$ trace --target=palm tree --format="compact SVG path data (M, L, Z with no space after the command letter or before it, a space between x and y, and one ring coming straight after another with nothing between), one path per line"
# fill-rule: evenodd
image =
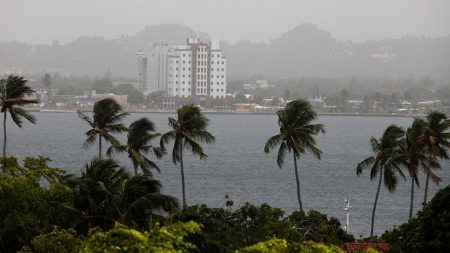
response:
M427 199L429 180L431 179L434 183L438 184L441 180L432 170L433 166L433 162L438 158L443 159L448 159L447 149L450 147L450 132L448 132L450 125L450 119L447 119L446 115L440 112L436 111L431 111L426 118L426 124L424 132L422 136L421 140L425 145L427 150L428 156L428 165L425 170L426 176L425 190L424 197L423 205L427 204Z
M302 201L301 200L299 176L297 161L300 157L301 154L304 154L308 151L312 153L316 158L320 159L322 151L316 147L314 136L321 132L323 135L325 132L323 124L311 124L312 121L316 119L316 114L313 110L311 104L305 100L297 100L291 102L286 105L285 109L281 110L276 113L278 117L278 124L280 127L280 133L269 138L265 144L264 151L267 153L279 146L277 160L277 165L281 168L286 156L287 151L293 154L294 166L297 189L297 195L300 211L303 211Z
M357 175L360 176L365 168L371 167L370 175L371 181L379 175L379 180L372 213L371 228L371 237L373 236L375 213L382 182L383 180L385 186L390 192L395 190L397 183L397 173L404 177L404 175L399 166L399 163L397 158L400 154L400 148L405 133L403 129L395 125L390 125L384 132L382 136L379 140L373 137L371 138L370 142L373 153L373 155L359 163L357 167Z
M113 200L110 206L111 215L115 222L116 223L121 224L143 230L150 228L152 224L152 220L156 219L161 221L164 220L164 215L178 207L178 201L174 197L160 193L161 187L161 183L147 174L143 174L126 179L121 182L120 186L111 196Z
M177 110L177 119L169 117L169 125L173 130L166 133L161 136L160 143L161 149L165 152L165 146L170 140L174 140L174 144L172 154L172 159L175 164L180 163L182 184L182 191L183 207L187 207L186 200L184 169L183 156L183 148L190 148L194 155L198 155L202 159L207 157L199 143L202 142L209 144L215 141L215 137L207 131L207 128L209 120L204 116L199 107L192 105L184 105Z
M132 177L112 159L100 159L96 158L86 165L82 173L81 177L71 180L70 185L74 186L77 190L75 197L75 210L81 216L76 225L77 230L87 231L93 227L98 226L104 229L109 229L119 224L141 229L149 229L152 219L156 218L160 218L166 213L174 209L178 206L176 198L166 195L160 193L161 185L159 181L154 179L149 175L140 175Z
M423 135L426 123L423 119L417 118L413 122L412 126L407 129L406 134L404 141L401 146L401 151L400 155L396 158L398 162L403 164L408 170L409 174L411 178L411 195L409 216L409 220L411 220L413 215L414 195L414 188L415 184L419 187L418 173L418 169L421 167L426 168L428 159L425 153L425 148L424 144L420 139ZM436 163L433 163L434 166L437 166Z
M79 117L88 123L91 128L90 130L86 132L87 138L83 145L86 148L95 142L97 134L99 137L99 158L101 158L102 152L102 138L109 142L114 146L120 146L119 141L115 137L110 134L115 133L120 133L128 130L121 121L128 113L122 112L122 108L114 99L106 98L98 101L94 104L93 113L93 119L91 119L85 114L79 110L77 113Z
M4 132L3 155L4 158L6 154L7 134L6 127L7 112L9 112L12 119L17 126L21 128L23 124L22 117L34 124L36 121L33 115L32 115L22 108L20 106L39 102L35 99L25 99L25 96L33 93L34 92L31 87L27 86L27 81L22 77L14 75L10 75L5 79L0 79L0 98L1 112L4 113L4 117L3 128Z
M139 166L145 174L151 174L149 169L153 168L160 172L158 166L152 161L148 159L145 155L149 153L154 153L157 158L162 158L163 153L159 147L154 147L150 144L149 144L152 140L161 135L158 133L154 133L155 129L154 125L151 121L146 118L141 118L130 125L128 130L127 141L127 145L114 146L113 144L108 150L106 154L110 155L115 152L127 152L128 156L131 160L133 164L135 172L136 176Z

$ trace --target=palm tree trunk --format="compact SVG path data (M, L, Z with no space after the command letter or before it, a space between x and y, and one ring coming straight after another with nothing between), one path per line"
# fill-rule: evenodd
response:
M370 237L373 237L374 226L375 214L376 209L379 195L381 187L382 178L383 174L383 168L381 165L380 172L380 177L378 186L376 195L374 204L372 213L371 226L371 230Z
M411 176L411 198L410 205L409 220L413 219L412 218L413 210L414 194L414 177Z
M428 166L426 173L427 174L426 176L425 191L424 196L424 200L422 204L424 208L427 202L427 195L428 191L429 179L430 175L429 177L431 170L431 160L432 158L430 153L429 157Z
M299 204L300 211L304 212L303 211L303 209L301 200L300 185L298 171L297 163L297 159L295 153L293 153L294 159L294 164L296 180L297 190L297 196Z
M7 138L6 125L7 111L5 111L4 114L3 131L4 129L4 137L3 152L3 157L6 157L6 148Z
M102 151L102 137L103 136L99 135L99 159L101 159Z
M182 188L182 194L183 208L187 207L186 199L185 188L184 168L183 159L183 145L181 141L180 144L180 164L181 170Z

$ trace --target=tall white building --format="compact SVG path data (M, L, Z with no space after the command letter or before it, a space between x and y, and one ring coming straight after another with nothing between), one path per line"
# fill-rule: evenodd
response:
M147 90L148 76L148 61L146 52L141 51L137 51L139 52L136 52L138 67L138 80L137 78L138 85L138 89L144 92Z
M168 54L168 70L167 87L166 91L169 96L184 98L191 97L201 97L224 98L226 93L226 59L218 46L214 44L200 41L199 39L188 39L186 45L177 45L173 47Z
M149 72L147 92L160 91L167 91L168 65L168 61L169 47L167 43L154 43L148 61Z

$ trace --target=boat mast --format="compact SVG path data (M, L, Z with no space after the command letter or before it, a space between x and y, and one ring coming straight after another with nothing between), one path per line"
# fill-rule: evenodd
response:
M352 207L351 205L350 207L350 197L347 196L345 199L345 203L348 205L344 208L344 210L346 214L346 225L344 227L345 230L348 231L349 231L349 212Z

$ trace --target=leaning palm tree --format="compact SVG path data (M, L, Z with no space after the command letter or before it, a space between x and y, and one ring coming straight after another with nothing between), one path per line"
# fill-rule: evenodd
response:
M301 199L299 175L297 161L300 157L300 155L304 154L308 151L312 153L316 158L320 159L322 151L317 148L314 136L320 133L325 133L324 126L321 124L311 124L312 121L316 119L316 114L312 108L311 104L305 100L298 100L288 103L284 109L277 112L278 120L278 124L280 127L280 133L269 138L265 144L264 151L267 153L279 146L277 160L277 165L281 168L286 156L286 152L293 153L294 166L297 189L297 195L300 211L303 211L303 208Z
M170 140L174 140L172 155L172 159L175 164L180 163L182 184L182 191L183 207L187 207L186 200L184 169L183 156L183 148L190 148L194 154L197 155L202 159L207 157L199 143L204 142L208 144L215 141L215 137L207 131L207 128L209 120L204 116L199 107L192 105L184 105L177 110L177 119L169 117L169 125L172 129L172 130L162 135L160 141L161 150L165 151L165 146Z
M402 128L395 125L390 125L384 132L381 138L378 140L372 136L370 142L373 154L374 155L359 163L357 167L357 175L360 176L365 168L371 167L370 175L371 181L379 175L379 180L372 213L371 226L371 231L370 236L373 237L375 213L382 182L383 181L385 186L390 192L395 190L397 183L397 173L404 177L404 175L399 166L400 164L396 158L400 155L400 149L405 132Z
M149 144L152 140L161 135L158 133L154 133L155 129L154 125L151 121L146 118L141 118L130 125L128 129L127 140L127 144L117 146L113 145L108 149L107 154L110 155L115 152L127 152L128 156L131 160L133 164L135 175L137 175L139 167L146 174L151 174L150 169L155 169L160 172L158 166L144 155L151 153L155 154L157 158L162 158L163 153L159 147L154 147L150 144Z
M161 183L150 175L146 174L142 174L124 179L121 183L119 187L112 192L107 189L105 189L110 195L112 201L108 209L111 217L116 223L143 230L147 229L152 226L153 220L163 221L166 214L178 207L178 201L172 196L163 194L160 192L161 188Z
M22 77L14 75L10 75L5 79L0 79L0 98L1 112L4 113L4 117L3 128L4 132L3 153L4 158L6 154L7 134L6 127L7 112L9 112L12 119L17 126L22 127L23 123L22 117L34 124L36 121L33 115L32 115L22 108L20 106L39 102L35 99L25 99L25 96L33 93L34 92L31 87L27 86L27 81Z
M426 117L426 124L424 132L422 136L421 140L426 147L428 155L428 165L425 170L426 176L425 189L423 205L427 204L427 198L429 183L430 178L434 183L438 184L441 180L433 171L433 161L436 161L437 158L442 159L447 159L449 158L447 150L450 146L450 132L448 132L450 128L450 119L447 119L446 115L440 112L436 111L431 111Z
M418 171L419 167L425 167L428 160L425 152L425 148L424 143L420 141L425 129L426 123L423 119L417 118L413 122L412 126L407 129L406 134L404 141L401 146L401 150L399 156L395 158L398 162L402 164L408 170L411 180L411 192L410 194L411 198L410 203L409 220L411 220L413 215L414 195L414 188L416 184L419 188ZM434 163L435 167L437 165Z
M112 159L100 159L96 158L86 165L82 173L81 177L69 181L70 185L76 189L74 206L73 211L79 215L79 217L75 227L79 230L86 231L93 227L98 226L103 229L110 229L116 225L120 224L140 229L146 229L151 226L152 220L156 219L161 220L166 213L175 209L178 205L177 200L173 197L159 193L162 187L160 182L149 175L140 175L132 177Z
M102 137L108 142L115 146L120 146L120 142L111 134L114 133L120 133L128 130L123 124L122 119L129 113L122 112L122 108L114 99L110 98L106 98L98 101L94 104L93 113L93 119L92 119L82 112L80 110L77 112L79 117L88 123L91 128L90 130L86 132L87 138L83 145L86 148L94 143L98 134L99 138L99 158L101 158L102 152Z

